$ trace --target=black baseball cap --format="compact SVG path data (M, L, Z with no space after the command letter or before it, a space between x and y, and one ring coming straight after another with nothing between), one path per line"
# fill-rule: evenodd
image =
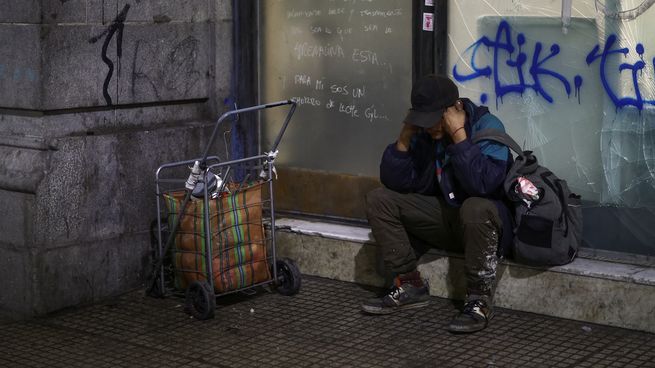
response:
M430 128L440 121L445 109L455 104L459 97L458 87L446 76L432 74L423 77L414 83L411 93L411 102L412 106L403 122L425 128Z

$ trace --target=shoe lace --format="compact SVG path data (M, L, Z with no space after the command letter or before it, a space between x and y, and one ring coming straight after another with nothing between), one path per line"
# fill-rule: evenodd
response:
M401 297L399 296L405 292L402 288L403 287L394 286L390 291L388 295L393 299L397 300Z
M486 303L480 300L472 300L474 301L467 302L464 307L463 312L465 314L477 314L484 317L485 318L487 318L486 312L483 310L486 309Z

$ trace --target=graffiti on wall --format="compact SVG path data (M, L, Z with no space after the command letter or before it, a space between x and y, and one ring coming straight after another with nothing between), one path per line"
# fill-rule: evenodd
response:
M162 52L160 45L149 44L140 40L136 42L133 59L132 72L131 94L134 98L138 91L142 93L149 88L159 101L173 91L182 96L187 96L198 83L203 75L198 69L197 60L200 49L200 41L191 35L173 45L166 53L160 69L154 69L148 66L148 62L155 59Z
M106 105L113 106L117 95L127 91L127 100L154 100L159 101L175 99L183 99L199 94L198 90L202 88L202 80L207 71L200 69L205 66L199 61L204 54L201 40L194 35L189 35L181 40L176 32L168 32L162 35L151 34L149 30L156 30L161 26L149 25L143 37L136 35L124 43L124 33L127 25L129 33L128 12L135 8L139 8L138 0L135 5L125 4L114 20L99 34L87 40L91 44L102 44L100 55L102 61L107 67L102 90ZM116 93L110 94L110 86L116 75L121 78L121 65L127 67L127 79L123 78L118 84ZM116 49L115 56L112 50L114 40ZM179 37L171 39L170 35ZM136 27L144 27L141 23Z
M586 58L587 65L591 65L600 59L599 63L599 77L605 91L618 109L627 106L633 106L642 111L644 104L655 105L655 100L648 100L644 99L641 93L639 82L640 75L643 78L643 70L646 66L644 59L644 46L640 42L636 45L635 50L639 56L639 60L633 64L627 63L621 63L619 66L619 72L630 71L630 76L635 95L623 97L619 96L608 81L608 73L613 72L607 68L607 61L613 56L625 58L630 52L628 48L615 48L617 39L616 35L613 34L608 36L601 52L600 45L596 45L589 53ZM655 66L655 57L652 62Z
M532 80L526 80L525 69L529 57L523 49L525 45L525 35L521 32L517 36L515 41L512 37L512 29L506 21L502 21L499 25L494 40L484 36L467 48L471 55L470 64L472 70L471 74L463 74L459 72L456 64L453 69L453 77L460 82L464 82L482 77L493 78L496 98L496 105L505 95L515 93L522 94L528 90L532 90L552 104L553 99L549 92L545 89L542 83L544 77L554 78L560 82L569 96L571 92L571 84L567 77L547 67L546 63L561 52L558 44L552 44L548 53L542 54L543 46L541 42L536 43L533 54L529 62L528 75ZM479 49L484 46L493 53L493 64L481 66L476 64L476 57ZM503 84L500 77L500 66L509 67L512 73L516 73L518 83L508 84ZM582 78L578 75L573 78L577 95L582 84ZM482 102L486 103L488 96L484 93L481 97Z
M37 77L37 73L34 69L27 67L14 66L0 63L0 81L6 80L11 81L15 83L36 82L38 78Z
M469 56L468 62L470 73L461 72L456 63L452 70L453 78L462 83L484 77L492 79L497 108L507 94L521 94L531 90L549 103L553 103L552 89L559 85L568 97L573 92L579 103L584 79L579 75L566 75L560 70L555 70L549 66L549 61L561 56L559 43L552 43L546 52L544 43L537 41L530 56L526 51L527 47L525 34L518 32L514 38L513 31L508 22L503 20L499 23L494 38L483 36L468 47L465 51ZM618 109L627 106L633 106L640 110L647 104L655 105L655 100L644 99L640 90L639 78L646 78L642 73L647 64L644 60L644 46L640 43L636 45L635 51L641 59L632 64L624 62L615 67L609 61L616 57L625 58L630 52L628 48L617 48L617 35L609 34L602 48L598 43L592 47L584 60L580 60L580 66L594 67L598 64L598 76L605 92ZM634 91L634 96L620 96L609 80L610 76L623 77L628 74ZM481 65L478 54L482 48L490 53L490 61ZM483 104L489 99L487 93L482 93L480 99ZM544 82L547 78L556 82L548 85L551 90L546 89ZM514 83L502 82L507 79L517 81ZM652 62L655 66L655 57Z
M116 18L112 22L109 27L100 34L89 39L89 43L94 44L104 37L106 37L102 47L101 56L102 60L107 65L108 71L103 86L103 95L107 104L108 105L112 105L112 100L108 91L109 85L113 75L114 67L114 63L107 55L107 51L110 43L114 36L116 35L117 58L119 63L122 56L122 44L124 25L130 5L126 4Z

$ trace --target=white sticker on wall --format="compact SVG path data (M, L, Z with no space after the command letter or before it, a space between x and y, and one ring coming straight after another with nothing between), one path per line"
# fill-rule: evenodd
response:
M425 6L434 6L434 0L425 0Z
M426 31L433 31L434 27L433 20L434 22L434 14L432 13L423 13L423 30Z

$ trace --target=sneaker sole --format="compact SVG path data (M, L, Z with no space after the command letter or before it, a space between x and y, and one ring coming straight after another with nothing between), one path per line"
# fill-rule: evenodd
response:
M447 328L448 331L455 333L471 333L475 332L480 331L488 327L489 323L494 316L494 312L493 311L487 319L484 325L480 326L470 325L472 326L462 328L453 325L449 325Z
M362 305L362 311L366 312L366 313L379 315L390 314L397 312L401 310L420 308L425 307L429 305L429 301L424 301L422 302L418 302L404 305L396 307L374 307Z

